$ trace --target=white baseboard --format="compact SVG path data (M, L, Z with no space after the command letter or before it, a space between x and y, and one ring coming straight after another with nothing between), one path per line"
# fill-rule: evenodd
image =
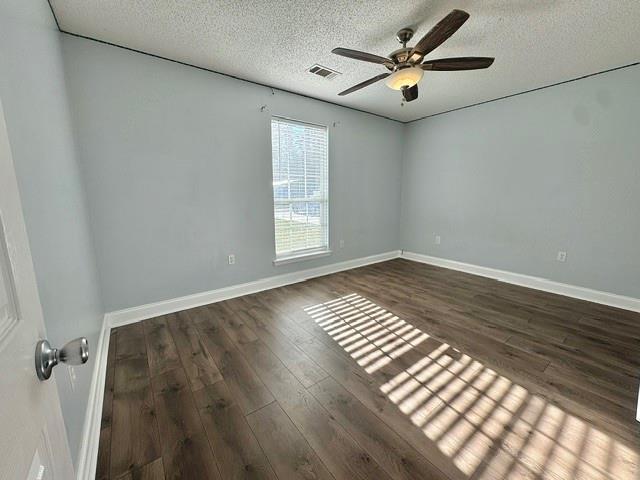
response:
M246 283L171 299L131 308L110 312L106 316L109 327L115 327L137 322L146 319L204 305L287 285L303 281L312 278L355 268L400 257L400 251L398 250L308 269L270 277Z
M491 278L504 282L539 290L610 306L633 311L640 312L640 299L615 294L562 283L542 278L470 264L411 252L403 251L401 257L410 260Z
M82 440L76 470L76 480L91 480L95 479L97 463L102 414L110 333L110 328L107 316L105 315L95 354L95 360L86 413L83 428Z

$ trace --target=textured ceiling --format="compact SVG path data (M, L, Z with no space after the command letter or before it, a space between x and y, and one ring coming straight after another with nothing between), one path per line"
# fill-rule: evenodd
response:
M402 0L312 0L300 1L256 0L251 1L229 0L49 0L62 30L97 39L366 111L405 121L540 87L640 61L640 0L446 0L434 1ZM401 107L401 95L381 82L344 97L337 97L338 92L386 70L381 66L340 57L331 53L332 48L339 46L362 50L385 56L399 47L394 35L401 27L412 26L417 32L411 46L453 8L467 10L472 16L454 36L429 55L427 59L456 56L492 56L497 59L491 69L465 72L426 72L420 84L420 98ZM305 71L315 62L343 73L332 81L309 74Z

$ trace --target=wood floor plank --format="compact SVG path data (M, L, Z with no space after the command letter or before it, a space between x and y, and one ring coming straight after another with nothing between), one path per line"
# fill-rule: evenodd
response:
M219 319L226 332L235 344L241 344L258 340L255 332L246 326L241 316L237 315L231 305L232 300L229 300L209 305L206 307L213 316Z
M640 341L633 342L633 345L622 345L618 342L606 341L592 337L569 334L563 343L574 348L598 362L614 361L617 368L622 368L631 373L640 371L640 353L638 349L640 345Z
M523 371L533 371L542 372L550 362L542 356L520 350L508 344L495 340L476 331L472 336L468 335L468 331L458 326L454 323L446 323L436 317L419 315L402 305L398 305L394 308L394 313L428 334L459 349L470 355L475 357L501 371L517 373Z
M594 325L581 323L584 321L580 319L580 322L573 327L571 334L580 338L592 341L612 349L620 348L630 350L634 350L640 342L640 338L634 337L634 334L625 332L613 326L605 327L604 326L598 327Z
M135 357L147 357L143 325L142 323L135 323L114 329L119 333L116 342L116 359L130 358Z
M217 459L221 475L224 480L249 479L276 479L276 476L246 420L238 404L224 380L207 386L194 393L207 436Z
M627 372L626 370L616 369L615 366L607 362L599 362L588 356L583 355L580 351L567 345L560 345L550 344L538 338L527 335L521 335L510 338L507 342L508 344L524 350L534 354L544 356L553 364L559 367L565 367L571 369L577 369L604 381L610 380L625 386L631 391L637 390L636 385L636 374Z
M259 318L269 325L270 329L275 329L280 335L285 329L288 333L293 334L301 341L311 341L314 337L314 332L297 323L294 319L283 313L280 310L270 303L270 297L264 293L257 297L260 301L260 305L251 307L248 311L253 318Z
M249 415L247 420L269 460L275 472L280 479L295 480L330 480L334 479L318 457L308 444L277 402L273 403Z
M204 345L216 364L226 384L232 393L242 411L246 415L270 403L275 399L240 353L235 345L227 335L220 323L220 319L211 315L208 309L201 308L189 312L191 320L196 324Z
M136 391L149 386L149 378L148 361L146 357L137 356L117 360L114 371L113 389L115 394L120 393L124 393L128 391Z
M624 384L616 383L610 379L605 377L601 378L595 377L586 371L559 366L551 363L544 372L546 377L553 379L559 382L567 381L579 386L587 390L627 409L632 410L636 407L638 398L638 390L634 391L628 388L624 388Z
M181 365L176 347L168 327L165 317L158 317L146 320L143 323L147 349L147 353L149 362L150 374L154 376L173 369L181 367Z
M255 333L257 338L263 341L296 377L306 388L327 377L327 373L277 329L269 320L273 318L268 311L262 310L257 310L247 304L247 308L236 308L235 315L242 319L243 323Z
M176 314L167 315L167 322L175 343L183 367L191 385L192 390L196 390L204 386L213 384L222 379L222 375L210 354L209 354L197 329L193 324L187 312L179 312Z
M152 383L162 448L163 463L167 479L189 479L196 478L216 480L220 478L217 466L203 427L186 375L182 369L174 369L152 377Z
M584 315L579 321L579 325L596 328L600 332L608 336L613 332L616 335L624 336L633 339L640 340L640 332L638 331L637 324L630 325L626 322L618 320L612 317L602 317L590 315Z
M128 472L122 476L117 478L117 480L165 480L165 475L162 460L158 459L150 463L137 468L130 472Z
M295 310L293 311L284 309L281 304L273 301L272 290L258 294L262 305L258 308L252 308L250 311L252 315L258 315L268 318L269 322L276 326L279 331L304 352L306 350L300 346L309 343L316 343L321 342L328 348L332 349L338 354L343 356L355 365L358 364L349 355L319 324L312 320L309 314L303 311Z
M410 416L401 410L402 399L385 393L383 386L387 384L393 385L397 382L406 382L409 378L402 376L403 370L398 370L396 375L390 374L381 376L376 379L369 377L364 371L355 368L343 357L321 343L315 342L302 344L301 347L329 373L344 388L357 398L372 412L440 470L447 473L448 477L452 479L465 479L451 459L442 453L437 446L430 442L420 427L414 424ZM430 412L443 406L443 402L416 381L411 387L411 393L414 399L414 404L409 406L411 414L414 418L427 418Z
M378 421L377 417L333 379L329 378L322 381L309 389L312 394L370 454L386 471L393 479L437 480L445 476L442 472L430 463L397 434L383 423Z
M317 454L327 468L337 479L386 479L390 478L369 454L357 444L349 434L329 414L284 365L265 345L259 341L244 345L242 351L253 365L260 376L273 393L279 404Z
M110 471L113 478L150 463L160 457L160 443L152 393L148 373L148 366L146 356L138 357L125 358L116 360L115 371L111 450L110 454L111 460ZM143 342L142 353L146 354Z
M117 332L113 329L110 333L105 379L105 389L103 399L103 406L101 420L101 425L96 473L95 480L108 480L110 477L110 463L111 437L113 406L115 371L116 352Z

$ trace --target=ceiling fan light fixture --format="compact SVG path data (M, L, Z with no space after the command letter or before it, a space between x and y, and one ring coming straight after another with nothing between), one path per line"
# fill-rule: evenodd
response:
M401 90L404 88L409 88L414 86L422 79L424 72L421 68L415 67L411 67L398 70L389 76L386 81L386 85L390 88L396 90Z
M388 87L401 92L405 101L409 102L418 98L418 83L422 80L424 70L435 71L453 71L474 70L487 68L492 65L494 58L490 57L458 57L437 59L422 63L424 57L437 48L457 31L469 18L469 14L461 10L454 9L419 40L415 46L407 48L407 44L415 32L410 27L399 30L396 37L403 47L394 51L386 57L356 50L340 47L332 49L332 53L345 57L361 61L378 64L389 70L338 93L339 96L347 95L385 79Z

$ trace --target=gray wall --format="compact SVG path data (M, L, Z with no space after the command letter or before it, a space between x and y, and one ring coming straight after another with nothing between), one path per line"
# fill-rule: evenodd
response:
M406 250L551 279L557 281L640 298L640 256L637 249L640 229L640 67L635 66L523 95L430 118L407 125L403 169L401 246ZM559 250L568 251L566 263L556 262L556 255ZM441 235L442 244L434 245L434 235Z
M68 108L60 46L60 37L47 3L39 0L3 0L0 6L0 89L25 218L48 337L55 346L79 335L87 335L94 355L103 314L98 288L92 244L88 226L84 195L77 163ZM55 373L74 462L77 458L94 363L93 355L88 365L77 368L76 390L72 391L66 367L58 367Z
M385 119L278 91L208 72L70 36L62 38L68 82L91 217L105 307L109 311L136 306L297 270L393 250L398 247L402 125ZM335 253L328 258L276 267L272 265L274 250L271 175L270 116L275 114L330 126L330 244ZM227 254L236 254L236 265L227 266ZM346 242L343 250L338 248L340 238ZM268 111L260 112L260 105L268 105Z

